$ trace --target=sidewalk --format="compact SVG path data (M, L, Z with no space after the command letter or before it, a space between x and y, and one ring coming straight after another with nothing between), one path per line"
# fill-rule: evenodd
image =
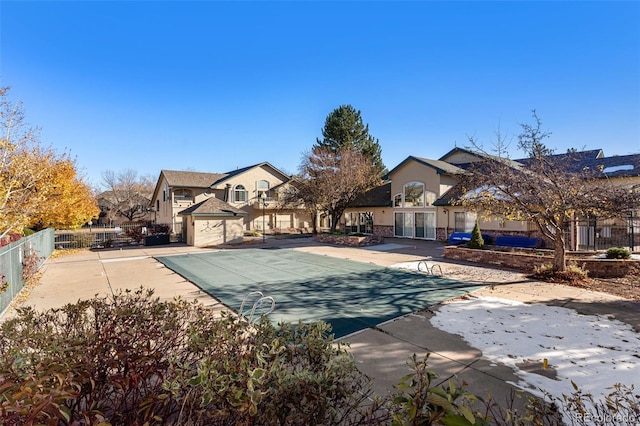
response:
M480 350L470 347L461 337L435 328L429 320L434 312L428 308L344 337L350 344L362 372L372 378L374 390L379 394L390 392L401 377L409 373L407 364L414 353L421 357L429 351L429 366L439 374L439 382L445 382L451 377L468 384L469 391L484 398L489 391L496 401L504 403L517 388L512 384L521 381L511 368L489 362ZM280 247L386 266L428 258L440 265L448 278L470 282L483 283L484 287L471 296L488 296L524 302L568 307L587 315L606 315L632 325L636 332L640 332L640 304L616 297L572 287L530 281L521 273L450 262L442 258L442 245L436 242L394 239L388 239L388 244L364 248L337 247L318 244L309 237L289 240L268 239L265 245L259 243L223 249L240 250L244 247ZM156 296L166 300L180 295L189 300L195 299L218 310L226 309L222 304L155 260L153 256L216 251L221 249L201 249L179 244L158 246L86 251L49 260L44 266L40 284L33 288L22 304L41 310L60 306L98 295L108 295L121 289L154 288ZM10 307L2 318L7 318L15 313Z

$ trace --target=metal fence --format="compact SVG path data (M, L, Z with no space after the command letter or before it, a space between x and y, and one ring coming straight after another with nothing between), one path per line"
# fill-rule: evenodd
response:
M630 217L625 221L628 223L608 223L604 221L600 222L594 219L575 221L565 232L565 239L568 250L585 250L590 251L605 250L614 247L628 248L632 251L640 251L640 217Z
M53 251L54 234L54 230L51 228L39 232L0 248L0 290L4 289L4 291L0 291L0 314L4 312L11 302L24 286L24 280L23 275L25 259L31 255L37 256L37 268L40 268Z
M55 248L60 250L82 248L107 248L129 246L142 244L142 240L135 238L135 234L139 236L148 234L148 226L137 223L112 226L101 225L86 226L77 230L55 230ZM171 242L182 242L182 233L175 233L171 235ZM132 234L133 230L140 231Z

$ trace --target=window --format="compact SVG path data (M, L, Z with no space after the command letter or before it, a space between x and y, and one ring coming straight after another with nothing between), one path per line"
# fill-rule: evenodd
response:
M233 193L233 202L246 202L247 200L247 192L244 186L242 185L238 185L234 188Z
M403 193L397 194L394 197L394 207L406 208L430 206L436 201L436 194L430 191L426 191L423 183L417 182L411 182L404 185L403 189Z
M426 205L428 206L432 206L436 199L436 194L433 192L429 191L425 191L426 201Z
M193 193L191 190L187 189L178 189L174 190L174 200L177 201L193 201Z
M258 199L261 199L263 192L267 198L268 198L270 194L269 193L270 185L268 181L265 180L261 180L256 182L256 191Z
M476 214L469 212L454 212L454 232L463 232L467 233L472 231L475 224L476 218Z
M404 207L420 207L424 206L424 184L417 182L411 182L404 185Z
M373 212L351 212L345 214L345 231L348 232L354 233L373 234Z

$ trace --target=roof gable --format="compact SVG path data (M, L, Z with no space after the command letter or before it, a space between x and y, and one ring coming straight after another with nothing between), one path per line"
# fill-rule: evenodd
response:
M408 163L413 161L436 170L436 174L455 174L464 172L462 169L456 166L440 160L434 160L412 156L409 156L399 164L390 171L387 175L390 179L392 174L393 174Z
M217 180L212 182L211 186L215 186L219 185L229 179L240 175L252 169L261 167L265 167L270 168L273 173L280 175L283 181L289 181L290 177L269 163L267 162L260 163L242 168L226 173Z
M238 209L223 201L214 197L210 197L185 209L177 214L184 216L186 215L201 216L227 216L248 215L245 211Z

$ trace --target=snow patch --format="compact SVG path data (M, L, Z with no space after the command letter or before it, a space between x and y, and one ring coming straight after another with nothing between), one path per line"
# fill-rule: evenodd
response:
M447 332L460 335L470 345L482 351L484 356L492 362L501 363L512 368L521 381L513 384L543 398L543 391L557 397L573 394L574 390L571 381L575 382L583 392L593 394L595 400L603 400L609 386L619 383L640 389L640 335L634 332L630 325L603 316L578 314L575 310L559 307L525 303L492 297L475 297L465 300L458 300L440 307L431 319L433 326ZM548 359L549 368L553 368L557 374L552 378L522 370L519 366Z

